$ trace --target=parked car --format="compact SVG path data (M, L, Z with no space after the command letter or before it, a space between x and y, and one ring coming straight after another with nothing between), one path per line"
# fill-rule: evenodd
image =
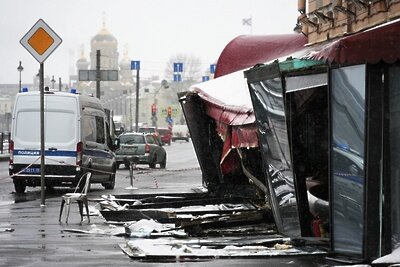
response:
M170 129L166 128L158 128L158 133L161 140L164 144L171 145L172 133Z
M119 147L116 151L116 156L117 164L118 168L120 164L124 164L126 168L129 168L129 164L128 157L133 156L137 156L137 164L148 164L150 168L155 168L156 164L160 164L160 168L166 168L166 161L167 157L166 152L162 145L154 134L134 133L124 133L119 136Z
M138 130L139 133L150 133L158 135L158 132L156 127L140 127Z
M187 125L174 125L172 131L172 140L173 142L177 140L184 140L187 142L189 142L190 135L189 132Z

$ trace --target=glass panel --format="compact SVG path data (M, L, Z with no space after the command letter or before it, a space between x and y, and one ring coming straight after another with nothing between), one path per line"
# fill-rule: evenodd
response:
M362 255L363 224L364 192L364 181L365 177L364 168L365 117L365 65L359 65L332 70L332 96L331 100L332 118L332 156L331 160L332 178L332 198L333 212L332 216L333 228L333 247L335 252Z
M96 123L95 116L84 115L83 117L82 115L82 123L83 127L82 128L83 132L83 136L85 141L96 142Z
M400 171L400 97L400 67L391 67L389 70L389 89L390 95L389 99L390 121L390 138L389 142L390 146L390 158L391 188L390 186L391 194L391 214L392 250L400 247Z
M144 136L138 135L122 135L118 138L120 138L120 143L123 144L143 144L145 143Z
M146 137L147 143L152 144L156 143L155 142L153 136L149 135L146 135Z
M101 117L97 117L96 115L96 142L102 144L105 142L104 122L104 119Z
M267 177L267 181L271 195L270 199L273 209L275 220L279 231L283 234L290 236L300 236L300 230L293 176L286 123L282 84L280 78L276 78L250 84L250 92L252 99L258 129L263 161L263 167Z

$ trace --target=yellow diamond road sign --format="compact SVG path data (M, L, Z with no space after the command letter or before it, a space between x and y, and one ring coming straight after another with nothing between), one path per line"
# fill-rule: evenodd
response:
M20 42L32 55L39 63L43 63L52 52L61 44L62 40L41 18L35 24L25 35L20 41Z

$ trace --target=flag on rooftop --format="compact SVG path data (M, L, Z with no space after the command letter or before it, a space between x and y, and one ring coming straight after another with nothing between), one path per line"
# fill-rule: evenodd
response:
M242 21L242 25L245 26L252 26L252 17L248 18L243 18Z

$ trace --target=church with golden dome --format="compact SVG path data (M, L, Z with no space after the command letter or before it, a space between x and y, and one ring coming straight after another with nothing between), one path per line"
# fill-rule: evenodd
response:
M130 60L128 54L128 49L126 45L121 61L119 58L120 55L118 51L118 40L110 33L106 27L105 23L104 21L101 30L91 39L90 45L89 60L85 57L84 45L81 46L80 57L76 63L76 72L75 81L71 84L80 92L86 94L91 94L95 95L95 82L91 81L79 81L78 74L80 70L96 70L96 53L98 49L100 52L100 70L118 70L118 81L101 81L101 98L108 96L108 98L115 95L114 91L124 90L124 87L133 87L133 77L132 72L130 69Z
M100 31L91 39L90 46L89 58L85 57L86 52L83 44L80 49L80 55L76 63L76 74L70 76L70 86L78 90L79 93L83 94L96 96L96 81L79 81L79 70L96 70L96 56L97 50L100 50L100 70L118 70L118 81L100 81L100 97L106 108L113 110L115 117L119 117L126 126L132 123L132 118L135 118L136 88L136 75L131 69L131 58L128 51L128 45L124 46L121 59L118 50L118 39L112 35L106 27L105 21L103 21ZM150 81L145 79L140 79L139 122L146 124L151 124L151 106L156 100L159 107L159 126L167 125L161 118L171 104L171 99L176 96L170 94L172 93L159 90L161 81L157 80Z

